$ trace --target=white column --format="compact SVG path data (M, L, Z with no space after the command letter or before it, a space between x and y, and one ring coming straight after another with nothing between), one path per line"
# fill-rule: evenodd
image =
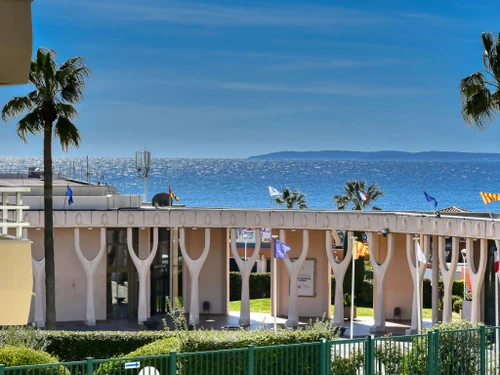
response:
M39 262L32 258L32 262L34 281L34 319L35 323L38 328L45 328L45 313L44 309L45 283L45 258L42 258Z
M88 260L83 254L80 245L80 228L74 228L74 242L76 253L85 272L87 281L86 284L86 306L85 323L89 326L96 326L95 302L94 287L95 276L98 266L106 252L106 228L100 228L100 248L98 253L93 260Z
M132 228L127 228L127 243L130 256L137 270L139 278L139 290L138 313L138 323L140 324L148 319L147 298L148 277L151 264L155 258L158 247L158 229L156 226L153 230L153 246L149 255L145 260L141 260L136 254L132 245Z
M246 326L250 325L249 288L249 278L253 267L259 255L261 246L261 229L256 229L255 247L252 255L247 262L242 260L237 250L236 237L236 231L233 227L231 230L231 249L232 253L240 272L242 280L241 291L241 296L240 317L238 323L241 326Z
M432 249L432 325L438 323L439 297L439 260L438 251L437 236L433 236ZM426 243L430 250L429 236L424 236L425 245Z
M180 245L184 263L188 269L191 278L190 283L191 288L190 299L190 306L189 311L191 324L199 324L199 275L202 267L208 255L210 247L210 229L205 227L205 242L204 249L201 255L197 260L193 260L188 254L185 244L185 232L184 228L180 228L179 232L180 236Z
M288 327L289 326L295 327L298 326L297 301L298 293L298 276L305 258L306 259L309 247L309 234L308 230L303 230L303 245L301 254L298 260L292 262L289 258L287 253L285 258L283 259L285 263L289 276L290 280L290 290L289 301L288 318L286 323ZM286 242L284 230L280 230L280 241Z
M374 324L369 331L374 332L380 332L385 331L386 322L385 307L385 280L386 272L392 260L394 253L394 236L391 232L387 235L388 241L388 245L386 257L384 263L381 264L377 256L378 242L374 240L374 232L370 232L367 234L370 253L370 261L374 270L374 278L376 282L376 291L374 301Z
M416 267L417 261L415 258L415 248L413 236L412 234L406 234L406 244L407 258L410 271L412 279L413 289L413 297L412 310L411 327L405 331L407 335L418 333L417 302L416 275ZM419 264L418 273L419 271L419 287L422 292L423 278L425 272L427 263L418 262ZM424 241L423 251L426 258L428 261L429 254L429 250L428 246L425 246L425 241ZM420 293L420 298L422 302L422 293ZM419 304L422 306L422 303Z
M345 276L345 274L348 268L352 258L352 241L347 241L347 249L343 260L339 263L335 260L332 249L332 235L336 236L336 243L341 243L336 231L327 230L325 233L325 243L327 256L335 278L335 299L334 320L334 324L338 326L343 326L344 322L344 292L343 283ZM349 238L352 236L352 232L347 232L345 238Z
M487 259L487 239L480 239L480 254L479 265L477 268L475 264L476 263L475 258L476 253L474 250L473 242L472 238L467 238L466 241L467 266L471 284L472 292L471 322L477 323L481 321L481 293L484 281Z
M452 237L451 262L448 266L446 261L445 242L445 237L439 235L438 242L439 266L443 281L444 286L443 309L443 323L452 320L452 289L458 262L460 252L459 245L459 237Z

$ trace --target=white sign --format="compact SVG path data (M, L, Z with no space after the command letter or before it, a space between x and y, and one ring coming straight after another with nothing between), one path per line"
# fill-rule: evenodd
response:
M127 362L129 363L125 363L125 369L130 369L139 368L140 366L140 362Z
M315 260L306 260L304 261L298 276L298 296L307 297L315 297L314 283L315 265Z
M151 366L146 366L148 367L145 367L140 371L138 375L160 375L159 371L155 368Z

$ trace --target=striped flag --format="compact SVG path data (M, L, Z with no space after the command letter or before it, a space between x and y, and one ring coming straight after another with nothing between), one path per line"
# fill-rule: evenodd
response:
M369 255L369 249L367 245L359 241L355 241L355 250L354 259L356 260L360 258L362 258L367 255Z
M179 202L179 199L173 192L170 188L169 186L169 194L171 198L175 199L176 202Z
M484 204L487 204L493 201L500 201L500 194L494 193L492 193L480 192L481 197L483 200Z

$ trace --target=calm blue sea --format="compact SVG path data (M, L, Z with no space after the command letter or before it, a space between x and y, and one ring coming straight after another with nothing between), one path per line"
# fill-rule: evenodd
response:
M152 158L148 188L148 201L158 192L167 192L169 183L174 192L186 206L250 208L269 208L270 204L267 187L271 185L279 190L286 186L300 190L307 195L308 205L310 209L334 209L332 194L342 194L345 182L350 179L365 179L368 183L376 182L385 195L376 202L383 210L430 210L423 194L424 189L439 202L438 209L454 205L468 210L485 212L485 207L479 195L479 191L500 193L500 163L488 161L479 162L381 161L276 160L236 159L178 159ZM124 194L143 194L143 183L135 170L135 158L89 158L89 169L97 172L104 182L115 186ZM14 157L0 157L0 172L26 172L28 166L42 167L42 158ZM73 176L73 161L77 178L86 173L86 158L54 158L55 170ZM500 203L491 203L489 207L492 212L500 212ZM94 173L92 181L97 181Z

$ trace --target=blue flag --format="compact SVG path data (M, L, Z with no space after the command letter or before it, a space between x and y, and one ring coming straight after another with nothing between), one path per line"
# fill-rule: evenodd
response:
M68 202L69 206L70 205L73 203L73 194L71 189L68 184L67 189L66 196L69 197Z
M428 202L434 202L434 208L436 208L438 204L437 200L433 197L429 195L424 191L425 196Z
M292 249L284 243L276 239L275 241L274 252L274 257L276 258L280 258L285 259L286 257L285 253Z

